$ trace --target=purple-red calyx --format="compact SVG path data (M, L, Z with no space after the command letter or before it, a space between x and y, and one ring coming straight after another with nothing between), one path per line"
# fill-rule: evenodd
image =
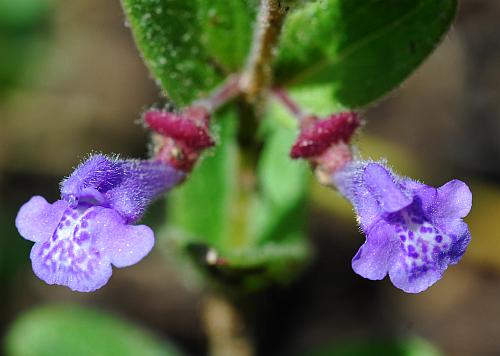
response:
M301 115L300 127L301 126L299 135L291 149L290 154L291 158L296 159L307 159L313 168L317 178L323 185L331 185L331 176L337 171L341 169L347 164L352 161L352 155L350 142L352 137L360 126L361 122L359 115L354 112L343 112L332 114L328 118L320 119L313 115L307 116Z
M146 123L150 129L162 135L182 142L194 149L204 149L213 146L215 143L208 130L209 114L201 107L194 107L182 113L176 114L171 112L158 110L151 110L146 112L144 117Z
M149 110L144 115L145 122L150 129L159 135L154 138L155 146L154 156L161 161L185 172L191 171L194 165L203 151L208 148L214 146L215 142L210 134L209 129L210 114L204 106L192 106L180 113L175 113L159 110Z
M358 114L354 112L340 112L342 113L333 114L324 119L319 119L313 116L307 117L301 124L301 131L290 152L290 156L295 159L302 158L310 158L319 156L333 145L340 142L349 143L352 136L356 130L360 125L360 119Z
M94 155L81 164L70 176L61 183L61 199L51 204L39 195L33 197L21 207L16 218L16 226L21 236L28 240L35 242L30 255L34 272L41 279L50 284L64 285L75 291L86 292L94 291L107 283L112 273L112 264L116 267L126 267L139 262L154 246L154 235L152 230L144 225L132 225L140 219L150 202L160 196L184 179L184 173L172 167L155 160L124 160L101 155Z
M156 133L153 137L154 157L159 160L184 172L189 173L193 168L204 150L215 145L215 141L210 133L210 119L213 112L240 94L240 75L230 75L222 85L213 91L210 95L195 102L190 106L177 113L161 110L149 110L144 115L144 121L151 130Z
M273 94L276 100L282 104L298 121L300 128L299 134L291 149L289 154L292 159L307 159L313 168L318 179L322 184L331 185L331 177L334 173L352 160L352 156L350 143L351 139L361 124L361 121L358 113L349 111L332 114L325 118L320 118L315 115L309 115L290 97L286 90L278 87L273 89Z

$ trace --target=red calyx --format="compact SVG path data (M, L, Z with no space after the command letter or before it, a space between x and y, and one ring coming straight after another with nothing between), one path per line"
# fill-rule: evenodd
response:
M181 114L177 114L165 111L153 110L146 112L144 118L149 128L165 137L171 138L175 141L179 141L193 150L201 150L212 146L215 144L207 129L208 123L208 115L203 109L197 108L190 108Z
M309 158L317 156L323 153L333 144L341 141L348 143L356 129L360 126L360 122L359 115L354 112L342 112L344 113L334 114L326 119L312 121L308 120L302 129L290 152L290 156L294 159L301 158Z
M186 172L190 172L195 164L198 160L201 152L190 147L180 141L176 142L172 139L159 136L157 139L158 147L154 156L159 160L179 170Z

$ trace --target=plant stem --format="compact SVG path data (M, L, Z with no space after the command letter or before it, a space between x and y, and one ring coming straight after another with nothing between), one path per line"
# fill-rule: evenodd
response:
M272 83L272 71L271 64L286 13L281 0L261 0L258 16L256 22L251 52L241 76L232 76L218 89L209 97L198 103L211 112L235 96L240 94L244 95L248 103L253 104L258 103ZM228 296L223 296L219 294L210 294L205 298L203 308L203 321L209 342L210 356L252 356L255 352L251 335L250 325L235 301Z
M288 94L284 89L280 88L274 88L273 93L276 98L291 114L295 116L300 124L307 116L306 114L300 107Z
M255 102L263 96L264 90L268 88L272 82L272 73L271 62L273 58L275 47L278 41L286 13L286 9L283 6L280 0L261 0L258 17L255 27L252 49L240 82L240 87L249 102Z
M203 320L209 343L210 355L215 356L250 356L254 354L251 338L244 319L237 307L230 300L219 295L212 294L207 296L204 301L203 310Z
M199 101L197 104L206 108L208 112L212 112L222 106L235 97L241 93L240 86L240 76L236 75L231 75L224 83L213 92L210 96Z

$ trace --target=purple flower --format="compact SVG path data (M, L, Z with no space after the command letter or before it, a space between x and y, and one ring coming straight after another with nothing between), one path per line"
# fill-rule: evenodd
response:
M350 164L333 176L333 182L342 194L351 201L356 211L361 228L366 236L366 241L360 248L352 261L353 270L363 277L373 280L383 279L387 273L395 286L409 293L418 293L428 288L441 278L448 265L458 263L467 248L471 237L467 225L462 220L470 211L472 203L472 195L467 185L459 180L453 180L437 189L407 178L398 177L382 164L358 161Z
M83 292L94 291L107 283L112 273L111 265L118 267L125 267L137 263L152 249L154 242L154 235L151 229L144 225L131 225L139 219L150 202L161 195L183 179L183 173L156 161L123 160L95 154L78 167L61 185L61 193L62 199L50 204L42 196L35 196L22 206L16 218L16 226L19 232L25 239L35 242L30 255L35 274L47 283L67 286L73 290Z

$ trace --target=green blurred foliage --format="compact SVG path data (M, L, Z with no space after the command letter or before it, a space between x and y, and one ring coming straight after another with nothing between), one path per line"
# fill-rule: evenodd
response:
M256 176L246 162L242 151L238 151L235 135L236 129L236 113L232 110L226 110L213 117L218 129L220 143L213 151L207 154L186 183L169 196L169 223L173 227L168 234L182 245L200 266L223 282L252 290L263 286L270 282L286 282L303 266L309 255L309 247L304 235L306 207L305 199L309 177L308 167L305 163L284 159L295 136L295 123L286 115L280 122L288 121L288 127L282 127L271 110L265 122L269 124L261 134L266 138ZM214 265L207 262L207 253L211 249L216 252L221 264Z
M17 84L24 74L27 68L31 65L35 65L46 46L50 27L50 17L53 4L53 0L1 0L0 6L0 93Z
M234 234L232 229L236 229L230 218L233 214L234 205L237 199L238 151L235 138L236 126L236 117L234 111L227 111L214 117L214 126L217 130L220 144L211 151L206 154L190 176L188 181L169 195L169 223L182 227L185 233L205 241L218 249L223 249L225 243L229 242Z
M415 338L414 338L400 340L388 341L375 340L371 341L362 340L345 343L336 344L311 353L307 353L308 356L394 356L437 356L441 355L437 350L424 340Z
M33 309L20 316L11 327L6 337L5 348L6 356L87 356L91 355L122 356L175 356L180 354L175 348L164 341L159 341L151 334L119 318L109 315L104 312L74 306L54 305L48 305Z
M52 0L3 0L0 4L0 25L3 29L20 30L20 31L32 29L36 27L45 20L50 11L50 7L52 4Z

